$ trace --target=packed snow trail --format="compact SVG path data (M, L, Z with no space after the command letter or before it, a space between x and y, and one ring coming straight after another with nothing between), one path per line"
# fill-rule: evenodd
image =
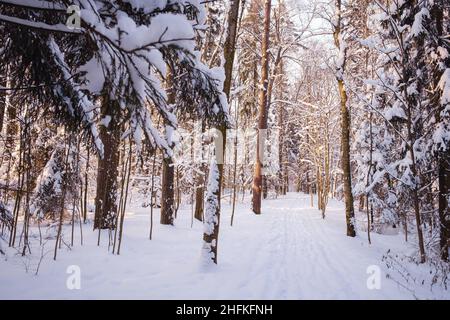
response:
M160 299L396 299L418 297L386 277L382 256L388 249L400 251L405 248L401 236L372 235L372 245L369 245L363 232L355 238L345 236L345 218L342 203L331 200L324 220L318 210L310 207L310 197L303 194L291 193L284 197L263 201L262 214L258 216L251 213L248 202L238 204L234 226L230 227L230 208L226 200L223 205L218 248L218 265L205 270L200 260L202 229L202 222L195 221L192 229L190 208L181 209L175 227L155 225L154 240L148 241L149 209L131 205L125 221L124 237L120 256L108 253L105 232L102 246L96 247L97 233L91 231L91 225L85 226L83 248L77 238L73 250L64 249L59 252L57 262L51 261L51 254L46 255L40 266L39 275L34 275L40 256L40 247L32 248L34 255L23 259L9 248L6 260L0 257L0 288L9 288L0 292L0 299L17 298L51 298L90 299L99 298ZM66 283L72 274L67 274L67 268L72 265L79 266L81 289L69 290ZM369 265L380 269L380 288L370 290L367 285ZM421 289L423 298L450 298L447 292L437 293ZM43 252L51 251L54 243L51 239ZM65 237L71 236L67 227ZM155 213L155 222L159 214L158 209Z
M233 291L233 287L239 290L237 298L290 299L300 299L305 298L320 299L389 298L399 297L399 292L394 283L386 283L384 290L368 290L367 285L367 268L372 265L380 265L382 251L374 257L365 240L349 238L345 236L345 224L334 220L343 218L342 208L337 209L330 208L325 222L318 211L311 208L309 196L294 194L289 196L276 200L266 201L263 214L255 219L261 219L263 225L259 226L257 234L249 236L248 242L252 242L252 246L242 247L245 252L241 254L241 287L236 287L232 281L229 288L222 290L226 293L221 297L225 298L228 291Z

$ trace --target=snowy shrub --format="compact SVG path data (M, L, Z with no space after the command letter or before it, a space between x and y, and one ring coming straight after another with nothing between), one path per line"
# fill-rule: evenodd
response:
M5 225L7 227L5 228L11 229L13 224L13 217L11 212L1 201L0 204L0 225L2 229Z
M77 195L79 183L79 177L74 165L76 149L71 146L69 152L60 139L58 139L50 158L37 180L32 201L32 212L38 219L48 218L54 220L58 217L62 209L62 205L67 205Z
M414 290L422 288L433 291L434 289L443 290L450 290L450 265L440 259L439 255L430 257L425 264L420 264L418 258L403 254L394 253L389 250L383 256L382 260L386 265L388 269L386 277L396 282L398 285L414 294L416 298L420 298Z

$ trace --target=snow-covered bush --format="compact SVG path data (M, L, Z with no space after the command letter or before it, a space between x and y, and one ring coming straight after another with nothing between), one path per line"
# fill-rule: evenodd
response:
M56 142L50 158L41 173L37 179L32 202L32 208L31 212L39 219L50 219L54 220L60 216L62 210L67 206L71 205L74 198L78 197L78 193L80 180L79 173L76 169L76 148L73 146L66 147L63 142L61 136Z

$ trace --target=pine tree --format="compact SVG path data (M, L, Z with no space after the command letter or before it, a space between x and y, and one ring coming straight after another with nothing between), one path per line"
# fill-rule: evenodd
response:
M263 162L265 135L267 129L268 107L267 103L268 101L267 91L268 87L269 65L269 59L268 55L269 45L270 21L271 9L271 0L265 0L264 21L264 29L262 42L261 73L259 100L259 111L258 122L257 143L256 154L252 192L253 190L252 199L252 209L255 214L261 214L261 204L263 176Z

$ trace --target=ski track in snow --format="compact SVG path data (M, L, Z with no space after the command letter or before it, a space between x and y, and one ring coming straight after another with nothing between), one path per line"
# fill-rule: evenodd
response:
M190 228L190 208L180 209L175 227L158 225L159 210L154 211L154 240L148 241L149 209L130 206L125 222L124 235L120 257L107 252L106 232L103 236L101 248L96 246L97 232L90 232L90 225L84 227L84 246L80 247L77 233L74 249L70 251L62 249L58 253L58 258L55 263L49 253L42 263L37 277L30 271L26 274L24 265L29 263L31 271L39 258L38 253L24 261L11 248L7 252L7 259L0 257L0 289L7 286L8 290L0 290L0 299L27 298L31 299L54 298L78 299L111 298L162 299L413 299L413 295L385 277L381 256L389 249L402 249L401 236L372 235L373 244L369 246L363 231L355 239L345 236L345 218L342 203L331 199L324 220L318 210L310 207L309 195L290 193L287 196L263 201L263 212L258 217L252 213L248 203L238 203L235 215L235 226L229 227L231 209L226 201L223 205L219 243L219 265L205 270L200 262L202 223L195 220L194 227ZM68 290L65 285L68 276L66 272L67 266L73 264L81 266L81 290ZM369 290L365 284L369 275L365 272L370 265L377 265L382 269L381 290ZM65 227L65 239L70 237L70 227ZM54 246L50 240L49 249ZM434 298L431 291L429 297Z

